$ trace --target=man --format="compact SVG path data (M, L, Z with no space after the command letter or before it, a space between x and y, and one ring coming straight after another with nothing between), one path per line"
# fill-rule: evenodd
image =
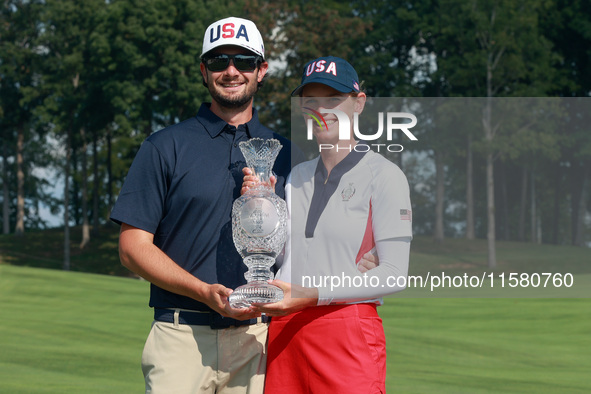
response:
M121 224L119 248L122 265L151 282L150 306L154 308L154 321L142 355L142 367L146 384L146 393L262 393L265 373L267 327L266 318L250 308L232 309L227 300L233 289L246 282L243 275L246 269L233 245L231 231L231 210L233 201L239 197L242 184L242 169L247 165L237 143L254 137L279 139L283 146L275 163L276 193L283 198L285 179L291 168L290 142L259 123L257 112L253 108L253 98L268 69L261 35L252 21L231 17L212 23L205 32L200 67L204 82L213 98L211 104L203 104L196 116L153 134L143 143L131 167L111 216L112 220Z

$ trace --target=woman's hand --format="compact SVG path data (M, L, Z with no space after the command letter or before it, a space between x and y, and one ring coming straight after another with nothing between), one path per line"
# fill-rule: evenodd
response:
M358 266L358 270L362 273L366 272L370 270L379 266L379 259L377 255L378 254L374 254L371 252L366 252L362 257L357 266Z
M268 283L281 288L284 292L284 296L283 300L275 303L267 304L253 304L252 306L262 313L264 313L269 316L284 316L301 310L311 306L316 306L318 301L318 290L314 288L306 288L288 283L280 280L273 280Z
M241 195L245 194L248 190L254 187L261 182L259 179L249 167L244 167L242 171L244 175L243 180L241 191ZM269 180L269 185L274 191L277 180L276 177L272 175Z

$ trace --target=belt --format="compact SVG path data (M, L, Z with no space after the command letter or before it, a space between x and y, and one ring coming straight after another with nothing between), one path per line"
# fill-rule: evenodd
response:
M213 329L220 329L255 324L262 321L266 323L270 321L270 317L263 315L260 320L256 318L245 320L238 320L231 318L225 317L214 311L196 311L178 310L178 324L210 326ZM177 310L169 309L155 308L154 313L154 320L163 322L174 323L174 316Z

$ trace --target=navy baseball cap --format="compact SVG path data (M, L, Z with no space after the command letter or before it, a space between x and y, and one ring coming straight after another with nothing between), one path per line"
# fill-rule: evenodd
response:
M303 71L301 83L291 94L293 96L299 95L304 86L311 83L320 83L331 87L342 93L358 92L360 91L358 75L354 68L345 60L337 57L330 56L318 58L307 63Z

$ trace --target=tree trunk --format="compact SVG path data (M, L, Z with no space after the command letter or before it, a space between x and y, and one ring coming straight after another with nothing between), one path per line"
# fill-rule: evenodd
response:
M583 192L582 188L583 184L582 179L582 170L579 162L574 159L571 163L571 244L575 247L580 238L579 231L580 227L579 222L581 219L582 214L580 210L581 205L580 200L582 196Z
M67 271L71 270L70 269L70 243L69 220L69 185L70 171L71 149L71 132L72 131L68 130L66 140L66 155L64 172L65 176L64 185L64 254L63 269Z
M444 166L443 155L441 152L435 151L436 184L436 200L435 219L434 240L440 242L444 240L444 196L445 190L444 177Z
M530 232L530 243L537 243L537 230L536 217L537 213L536 202L535 176L533 171L531 171L530 176L530 227L531 225Z
M17 176L17 207L16 216L15 235L20 236L24 235L24 208L25 203L24 188L24 159L23 155L24 145L24 126L22 125L18 127L17 136L17 149L16 154Z
M542 244L542 218L540 213L538 209L538 212L536 222L536 239L537 244Z
M488 268L492 269L496 268L496 247L495 224L495 213L494 190L494 178L493 157L493 153L488 153L486 159L487 187L487 216L488 220L487 233L488 259Z
M107 221L109 220L110 214L114 203L113 198L113 186L112 163L112 138L111 131L110 127L107 131L107 186L108 202L107 217Z
M585 241L585 218L587 213L587 209L586 205L588 190L589 177L591 170L591 161L583 162L583 172L581 180L581 192L579 196L578 203L578 214L576 218L576 236L574 239L574 245L584 247L582 246L586 246Z
M474 207L473 184L473 163L472 142L472 138L469 134L467 146L466 177L466 238L470 240L475 239L474 216Z
M559 240L560 212L560 204L561 192L560 194L561 186L561 179L562 173L560 163L557 163L556 168L554 184L554 197L553 222L552 226L553 230L552 237L552 244L558 244Z
M527 170L524 166L522 170L521 189L520 214L519 220L518 231L518 240L525 243L525 222L526 212L527 190L527 174L528 174Z
M90 230L88 216L88 197L87 166L87 142L85 129L81 128L80 132L82 139L81 159L82 173L81 181L82 197L81 205L82 217L82 239L80 245L79 244L80 249L84 249L90 241Z
M5 141L3 144L2 158L3 156L3 169L2 173L3 185L3 234L10 234L10 196L8 184L9 184L8 169L8 149Z
M92 234L97 237L99 230L99 193L100 183L98 165L98 141L97 134L95 131L93 134L93 218L92 222L93 222Z
M509 211L509 206L507 188L507 182L506 169L505 165L500 163L499 167L501 178L500 176L501 186L502 209L503 231L503 240L510 240L510 234Z
M71 216L74 222L74 225L77 226L81 224L82 220L80 213L81 213L81 204L80 197L81 193L80 188L80 183L76 174L78 170L79 166L79 159L77 143L76 139L72 138L71 141L71 160L71 186L70 203L72 207Z
M492 99L489 95L485 109L483 123L485 134L485 140L487 141L489 151L486 155L486 179L487 201L487 224L488 268L493 269L497 267L496 256L495 211L494 188L494 159L491 144L493 139L494 133L492 125Z

